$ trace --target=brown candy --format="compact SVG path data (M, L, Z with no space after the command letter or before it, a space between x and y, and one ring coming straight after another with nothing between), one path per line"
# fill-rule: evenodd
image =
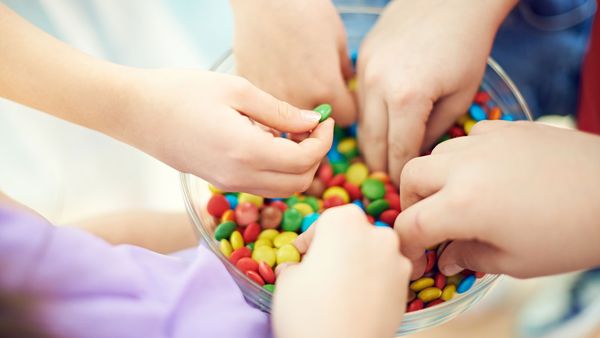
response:
M260 222L261 226L265 229L272 229L277 228L280 224L282 220L283 215L282 211L278 208L273 206L267 206L262 209L260 217Z

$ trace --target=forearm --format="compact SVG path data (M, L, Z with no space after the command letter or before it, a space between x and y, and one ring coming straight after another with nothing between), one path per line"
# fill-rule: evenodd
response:
M199 243L187 215L183 212L179 213L155 212L138 210L117 213L94 218L75 223L75 226L90 232L113 244L130 244L142 247L161 253L169 253L191 247Z
M0 3L0 96L43 111L62 119L112 135L125 122L124 109L127 105L128 80L124 74L128 74L127 68L99 60L76 50L50 36L32 25Z

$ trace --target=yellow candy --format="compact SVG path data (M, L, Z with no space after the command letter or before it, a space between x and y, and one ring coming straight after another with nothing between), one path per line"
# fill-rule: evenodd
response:
M233 249L230 243L227 239L222 239L219 244L219 249L223 255L229 258L233 250Z
M442 295L442 291L438 288L434 287L428 287L419 292L417 296L420 299L425 302L429 302L438 299Z
M222 194L223 192L223 191L217 188L213 185L211 184L210 183L208 187L210 191L214 194Z
M469 120L471 120L471 119L469 115L470 114L466 114L461 116L456 120L456 123L462 126L463 125Z
M234 221L234 210L229 209L224 212L221 218L221 222L219 223L223 223L227 221Z
M285 244L278 249L276 254L277 264L290 263L296 263L300 261L300 254L296 248L291 244Z
M283 246L283 245L290 244L298 237L298 234L294 232L288 232L283 232L278 235L274 238L273 243L275 248L279 248Z
M271 242L279 233L279 231L275 229L265 229L259 234L258 239L262 239L265 238L270 240Z
M258 208L262 207L264 202L264 198L260 196L247 193L240 193L238 196L238 203L242 203L247 202L255 204Z
M349 203L350 199L349 195L347 191L341 187L337 186L335 186L328 188L323 194L323 199L326 200L331 197L336 196L340 197L344 202L345 203Z
M469 135L473 126L476 124L476 121L475 121L471 119L467 121L466 121L464 125L464 130L467 135Z
M236 230L231 234L230 239L231 246L233 249L234 250L238 249L244 246L244 242L242 234L238 231Z
M410 284L410 289L416 292L418 292L429 287L433 286L435 283L434 278L424 277L415 281Z
M355 139L353 138L343 138L339 143L337 147L337 149L340 153L345 154L353 152L357 147L357 143Z
M448 301L453 298L454 295L456 291L456 286L453 284L448 284L443 290L440 298L445 301Z
M307 216L307 215L315 212L309 204L305 203L297 203L292 207L295 209L299 211L303 216L303 217Z
M358 82L356 77L352 77L348 82L348 90L351 91L356 91L358 88Z
M252 259L253 259L258 262L264 262L270 266L270 268L274 266L277 258L276 257L275 249L274 249L265 245L257 247L255 246L254 250L252 254Z
M358 162L351 165L348 169L346 173L346 180L351 183L359 187L366 178L368 177L369 173L368 167L364 163Z
M263 238L259 239L255 242L254 247L255 249L261 246L266 246L271 248L273 247L273 243L271 239L267 238Z

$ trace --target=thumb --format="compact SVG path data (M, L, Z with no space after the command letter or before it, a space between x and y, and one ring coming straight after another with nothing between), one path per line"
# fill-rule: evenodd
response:
M250 118L264 125L283 132L300 133L309 131L315 128L318 124L321 117L319 113L313 111L300 109L278 99L256 87L247 81L243 81L239 88L232 107Z
M502 256L502 252L497 248L489 244L473 240L465 241L459 240L450 243L443 252L438 262L438 267L443 274L447 276L454 275L465 269L490 273L496 273L501 272L500 263Z

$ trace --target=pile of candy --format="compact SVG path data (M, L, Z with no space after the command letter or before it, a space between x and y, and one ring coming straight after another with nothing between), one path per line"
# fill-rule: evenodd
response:
M295 263L301 261L301 255L292 243L299 233L306 231L318 218L323 210L349 203L354 203L365 211L370 222L376 226L392 227L396 218L401 211L400 198L397 187L390 183L388 175L382 172L371 172L359 156L356 138L356 126L345 129L335 126L333 147L319 168L310 188L304 194L297 194L285 199L269 199L246 193L224 193L211 186L212 195L207 205L207 212L217 220L213 238L219 242L220 252L250 279L270 292L274 291L276 279L274 268L284 263ZM466 270L456 275L447 277L439 272L436 263L446 244L442 244L426 250L427 266L424 275L410 284L407 311L411 312L442 303L451 299L456 294L468 291L482 274ZM487 119L513 120L512 115L504 114L493 102L487 92L481 90L476 96L469 112L460 118L438 142L457 137L468 135L473 125L478 121ZM331 112L330 105L322 105L314 109L326 118Z

